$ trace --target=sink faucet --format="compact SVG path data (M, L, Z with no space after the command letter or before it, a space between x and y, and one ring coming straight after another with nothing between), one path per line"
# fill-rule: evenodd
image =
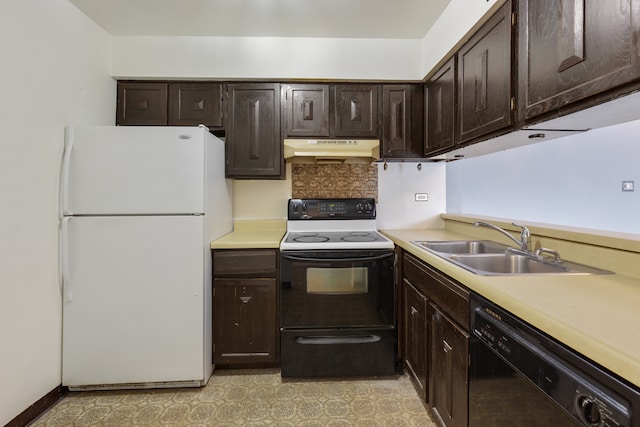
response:
M485 226L493 229L503 234L516 243L523 252L529 252L530 239L531 235L529 229L525 226L514 223L511 224L515 226L521 228L520 237L520 241L514 237L508 232L501 228L493 224L485 222L479 221L474 223L474 226Z

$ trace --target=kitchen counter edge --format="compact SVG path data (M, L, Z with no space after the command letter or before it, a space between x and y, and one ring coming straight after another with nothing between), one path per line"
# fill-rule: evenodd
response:
M233 231L211 242L210 249L256 249L271 248L275 249L279 248L280 242L286 231L286 221L282 220L235 220Z

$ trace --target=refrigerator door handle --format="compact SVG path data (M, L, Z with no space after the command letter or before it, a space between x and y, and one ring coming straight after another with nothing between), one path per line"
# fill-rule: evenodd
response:
M69 259L68 236L68 232L70 217L63 217L61 224L61 234L60 249L61 269L62 291L63 302L67 303L72 301L72 290L69 271Z
M68 209L69 203L68 197L69 191L69 179L71 159L73 148L74 133L73 126L67 126L65 133L65 140L61 171L60 180L60 187L59 191L60 197L60 201L59 199L61 216L65 215L72 214Z

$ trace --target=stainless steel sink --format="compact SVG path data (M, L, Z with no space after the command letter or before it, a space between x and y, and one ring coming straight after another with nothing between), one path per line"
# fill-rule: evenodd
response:
M452 255L448 258L453 262L462 266L478 274L565 274L570 272L569 268L560 263L543 262L531 257L524 255L503 253L479 256Z
M568 261L545 258L532 253L521 251L496 242L481 240L471 240L467 241L413 241L412 243L467 270L479 275L578 275L611 274L610 271Z
M509 246L495 242L484 240L461 240L459 241L414 241L413 243L426 249L435 252L450 254L474 254L497 253L504 253Z

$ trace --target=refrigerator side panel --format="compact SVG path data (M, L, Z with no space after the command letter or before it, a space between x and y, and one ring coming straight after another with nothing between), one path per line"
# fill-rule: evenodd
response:
M212 266L210 242L232 231L233 227L233 181L225 178L225 146L223 141L207 132L205 136L205 154L204 158L205 164L205 229L203 253L205 268L205 334L204 338L205 344L205 371L213 372L213 353L212 348L213 344L212 301Z
M72 215L167 214L204 213L203 193L204 189L203 140L204 129L196 127L161 127L69 126L67 130L67 138L61 179L63 214Z
M201 245L204 222L204 216L125 216L119 217L73 217L67 222L68 284L72 297L63 303L63 384L72 387L96 385L147 384L190 381L205 382L204 371L203 327L204 270Z
M206 237L209 241L214 240L232 231L233 225L233 180L225 178L225 143L221 140L213 135L206 133L205 138L204 156L205 162L205 182L204 195L205 211L207 215L210 215L210 222L207 223L206 230L207 235Z

